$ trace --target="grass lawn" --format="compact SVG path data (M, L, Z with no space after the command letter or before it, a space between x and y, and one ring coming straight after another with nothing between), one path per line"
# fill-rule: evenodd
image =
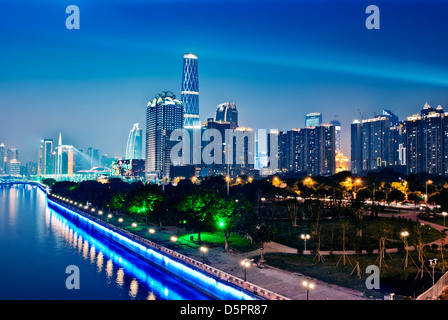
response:
M186 233L182 234L178 237L178 241L180 241L191 246L198 246L204 245L210 247L225 247L225 240L224 235L220 232L213 233L205 232L201 232L201 243L198 242L198 237L197 233ZM232 233L228 240L229 249L240 252L248 252L254 250L259 248L246 238L238 234ZM191 241L190 237L193 237L193 241Z
M364 217L362 224L362 234L361 249L378 249L378 241L384 224L389 225L391 229L386 246L388 248L403 248L403 243L399 233L405 230L409 232L408 243L411 245L416 242L417 238L414 228L419 226L419 223L408 220L395 218L381 218L373 219L369 217ZM297 227L292 227L290 221L284 221L275 223L277 231L274 241L299 249L304 249L304 242L300 237L301 233L311 234L311 239L307 241L307 250L313 250L318 248L318 236L312 232L313 228L311 222L305 221L299 221ZM342 229L339 220L320 220L319 227L321 231L320 246L320 250L325 251L338 250L342 250ZM441 233L434 229L425 226L421 228L423 244L440 239ZM354 241L356 237L357 229L352 222L346 232L346 250L354 250Z

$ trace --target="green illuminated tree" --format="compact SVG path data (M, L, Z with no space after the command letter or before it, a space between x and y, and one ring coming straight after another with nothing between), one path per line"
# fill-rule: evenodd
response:
M109 208L114 211L115 210L119 212L123 210L127 195L125 192L118 191L112 196L108 204Z
M234 199L221 196L215 195L211 207L213 218L216 226L218 230L223 231L225 240L225 251L229 251L228 244L228 240L231 234L234 230L242 214L242 209L245 205L244 201L239 199Z
M135 218L138 216L145 217L147 224L148 222L148 216L154 213L155 209L162 203L163 197L162 193L153 185L145 185L131 191L128 196L127 205L129 213L134 214Z
M177 209L184 214L186 218L186 222L185 224L186 228L192 230L198 234L198 242L201 242L201 238L200 236L202 231L210 230L212 219L210 207L212 201L212 197L211 193L200 190L196 191L196 192L185 195L177 206Z

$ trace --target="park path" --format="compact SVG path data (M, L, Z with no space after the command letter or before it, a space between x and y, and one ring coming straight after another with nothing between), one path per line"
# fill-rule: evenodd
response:
M292 300L307 300L307 294L306 290L301 283L304 281L310 281L314 283L315 287L309 294L309 300L364 300L368 299L362 292L355 290L331 284L297 273L290 272L265 265L259 267L254 263L246 272L248 282L255 284ZM260 254L260 250L256 250L244 253L236 252L225 252L224 247L210 247L205 257L205 263L215 268L239 278L244 279L244 270L240 264L243 259L250 258ZM288 247L278 243L270 242L265 245L265 252L297 253L297 249ZM201 252L196 248L181 247L175 250L180 253L200 261L204 258ZM177 228L168 228L164 230L156 233L165 239L169 239L170 235L177 233Z

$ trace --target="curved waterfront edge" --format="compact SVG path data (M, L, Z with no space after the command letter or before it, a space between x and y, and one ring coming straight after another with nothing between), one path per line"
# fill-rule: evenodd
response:
M231 275L174 251L159 245L144 238L135 235L125 230L118 228L67 204L49 193L46 186L36 182L29 182L29 184L36 185L45 193L49 204L56 208L89 225L97 232L107 237L118 244L137 254L149 262L169 273L186 283L212 296L216 299L225 300L290 300L287 298Z

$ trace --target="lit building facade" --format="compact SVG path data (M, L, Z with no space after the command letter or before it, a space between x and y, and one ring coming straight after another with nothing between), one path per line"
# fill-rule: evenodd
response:
M320 125L323 123L322 118L322 114L318 112L314 112L306 115L305 120L305 127L315 127Z
M188 131L190 138L190 159L189 164L194 164L194 159L197 159L192 154L200 152L201 145L195 137L196 136L201 134L201 124L199 118L199 90L198 67L198 59L196 55L190 53L184 55L183 60L182 85L181 86L181 100L184 110L184 117L183 128Z
M218 122L229 123L231 129L234 129L238 127L238 112L235 103L231 102L227 102L219 105L217 107L215 115L215 121Z
M6 151L4 143L0 144L0 174L1 174L5 173L6 155Z
M136 123L130 131L128 138L125 157L130 160L135 159L143 159L142 150L142 145L143 141L142 136L143 136L141 127L140 129L138 123Z
M407 173L417 173L424 172L432 174L444 175L448 175L448 166L447 147L448 145L446 115L440 105L435 109L431 107L426 103L421 111L421 115L415 115L408 117L405 123L407 150L407 155L406 159L407 165Z
M170 175L169 170L171 165L180 165L171 161L170 156L170 152L173 146L179 142L170 140L171 131L178 129L182 129L184 121L183 105L181 101L177 99L172 92L168 91L156 95L152 101L148 102L146 110L146 152L145 173L148 181L154 175L159 179L169 179Z
M390 147L390 122L388 116L380 116L370 119L364 119L360 122L356 120L351 126L351 163L352 161L351 169L353 173L358 174L362 172L366 172L380 169L390 165L391 158Z
M284 172L316 176L328 176L332 175L336 172L335 141L335 127L330 124L324 124L317 126L311 126L299 129L293 129L279 134L279 168Z

